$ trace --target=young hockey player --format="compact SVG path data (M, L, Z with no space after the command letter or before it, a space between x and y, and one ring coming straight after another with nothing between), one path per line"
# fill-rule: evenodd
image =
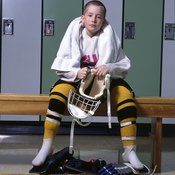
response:
M132 89L124 79L125 79L130 68L130 61L123 51L121 47L120 41L117 35L109 23L106 19L106 8L102 2L93 0L89 2L85 5L83 15L73 20L70 24L65 34L61 43L56 57L51 68L54 69L59 76L59 80L55 83L50 92L50 100L44 126L44 133L42 147L31 163L35 166L41 166L45 161L47 157L53 153L53 143L57 132L60 126L60 123L66 109L68 94L70 90L78 91L78 86L81 80L85 79L88 73L88 67L92 67L95 71L95 75L99 78L103 78L106 74L110 74L111 78L111 87L114 91L116 110L116 115L120 124L121 138L124 150L122 157L124 162L128 162L136 169L142 169L143 165L136 153L136 133L137 125L136 127L137 110Z

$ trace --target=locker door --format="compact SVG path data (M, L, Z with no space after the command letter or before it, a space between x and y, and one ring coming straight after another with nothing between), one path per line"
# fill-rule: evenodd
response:
M48 94L52 84L58 79L57 75L56 75L55 71L51 70L51 66L56 55L60 43L69 23L75 18L81 15L82 13L82 0L71 1L69 0L60 1L56 0L46 0L42 1L44 2L43 6L44 8L43 13L44 19L42 20L53 20L54 22L54 35L52 36L43 36L42 57L42 93L44 93Z
M40 94L40 78L41 42L41 0L3 0L2 3L3 12L2 16L3 20L2 43L2 51L1 74L1 93L18 93L23 94L27 93L32 94ZM1 116L1 120L38 120L38 117L32 117L20 116L12 117L7 115L5 116Z
M162 71L162 83L161 96L166 97L174 97L175 95L175 76L174 78L175 72L174 66L175 64L175 58L174 60L175 52L175 0L165 0L165 5L164 10L165 8L164 15L164 26L163 45L163 52ZM163 119L163 122L166 123L175 123L175 119Z
M129 72L128 76L126 80L130 84L134 91L136 96L160 96L160 82L161 60L162 32L162 28L163 0L154 0L156 1L148 0L124 0L124 24L123 47L126 53L131 61L131 68ZM138 122L145 123L151 122L149 119L144 119L138 118Z
M129 83L133 88L137 96L160 96L160 79L161 61L162 29L163 0L135 0L129 1L131 0L125 0L124 11L124 23L125 31L123 43L124 43L123 47L128 56L131 60L132 66L127 79Z
M56 75L55 71L51 70L51 66L56 56L59 45L68 26L71 21L82 14L82 0L71 1L69 0L60 1L56 0L44 0L43 8L43 31L45 31L45 21L53 21L54 25L54 31L53 35L47 35L43 34L42 56L42 83L41 92L44 94L48 94L51 87L53 83L57 80L58 80L58 76ZM70 119L65 117L63 120L68 120ZM43 121L44 117L42 117Z

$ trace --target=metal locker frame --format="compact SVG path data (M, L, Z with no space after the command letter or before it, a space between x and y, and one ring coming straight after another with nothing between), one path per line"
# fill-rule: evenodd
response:
M22 94L26 93L33 94L40 94L40 72L41 66L40 68L41 62L41 18L42 0L37 1L35 0L2 0L2 17L5 21L5 19L10 19L9 22L13 20L13 34L7 33L6 36L2 31L2 42L1 65L1 93L18 93ZM0 120L33 121L38 121L40 117L14 116L7 115L5 116L1 115Z
M165 30L166 24L175 24L175 0L165 0L164 5L165 3L164 10L164 32L162 38L163 36L163 53L162 66L162 70L161 95L163 97L168 97L175 96L175 79L174 77L175 71L174 64L175 66L175 61L174 57L175 53L175 40L167 39L165 37ZM173 124L175 123L175 119L163 119L163 123L169 124Z

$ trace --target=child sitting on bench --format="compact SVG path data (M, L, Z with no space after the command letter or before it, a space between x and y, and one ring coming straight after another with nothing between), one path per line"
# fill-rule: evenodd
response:
M89 2L85 5L83 15L73 20L70 24L65 34L61 43L56 57L51 68L54 69L59 76L59 80L55 83L50 92L50 100L47 112L47 115L44 126L44 130L43 143L41 148L37 155L31 163L35 166L39 166L43 164L48 156L53 153L53 142L60 125L61 120L67 107L67 99L70 90L78 91L78 87L81 80L85 79L88 73L89 66L95 70L95 74L99 79L103 78L106 74L110 74L111 78L111 89L114 89L115 102L116 106L116 115L120 124L121 138L124 150L122 157L124 162L128 162L136 169L142 169L143 165L136 154L136 131L137 127L136 125L137 111L133 92L131 88L124 79L126 76L130 67L130 61L123 51L121 47L120 41L114 30L106 19L106 9L102 2L93 0Z

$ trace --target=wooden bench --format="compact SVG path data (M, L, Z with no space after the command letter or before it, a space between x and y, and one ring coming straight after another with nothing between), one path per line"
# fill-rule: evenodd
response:
M175 116L175 98L152 97L137 97L135 99L138 109L138 117L141 117L152 118L152 127L153 145L152 164L153 168L157 164L157 168L156 172L160 172L161 170L161 156L162 134L162 119L165 118L174 118ZM27 95L17 94L0 94L0 114L4 114L6 115L10 114L15 115L45 115L48 105L49 98L48 95L33 95L25 94ZM105 103L100 106L95 115L96 116L102 116L106 115L106 105ZM112 109L112 115L114 115L114 109Z

